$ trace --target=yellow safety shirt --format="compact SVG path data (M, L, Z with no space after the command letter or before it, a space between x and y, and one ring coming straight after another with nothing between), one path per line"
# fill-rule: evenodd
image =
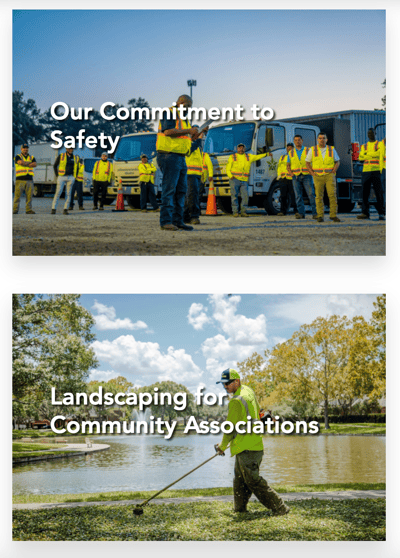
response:
M186 156L187 174L190 175L194 175L201 176L203 169L203 158L201 149L197 148L188 156Z
M64 176L66 171L67 157L67 153L65 152L60 155L60 159L58 167L58 176ZM77 155L73 155L74 163L73 176L76 176L79 162L79 158Z
M106 161L100 160L95 163L93 170L93 180L101 182L110 182L112 177L113 170L113 166L111 162L107 160Z
M207 179L212 178L213 178L213 166L212 162L208 153L203 153L203 159L202 164L203 164L202 168L203 168L202 172L201 181L205 183Z
M359 161L363 161L363 172L381 171L380 165L381 153L380 142L376 141L374 142L368 142L362 145L359 156Z
M318 145L311 148L312 155L312 159L311 164L313 170L317 175L322 176L330 173L333 169L335 165L334 154L334 146L326 146L325 156L323 159L321 150Z
M278 180L283 179L287 179L292 180L292 176L288 173L287 168L288 158L287 154L281 156L278 163L277 174L277 176Z
M380 171L382 172L383 169L386 169L386 141L384 138L380 143Z
M250 172L251 163L262 158L266 157L266 153L260 155L244 154L235 153L229 157L228 163L226 169L227 174L229 178L235 178L241 181L247 182L249 178Z
M83 182L84 174L84 164L82 163L80 163L78 173L76 177L76 180L80 182Z
M18 164L16 160L15 161L15 166L16 180L17 180L22 176L27 176L25 175L33 176L34 174L33 168L32 168ZM29 155L28 154L25 158L20 152L19 156L22 160L29 163L33 162L34 157Z
M185 130L191 128L191 125L188 120L181 120L177 114L175 129L182 130L182 135L173 137L169 136L166 136L162 129L161 120L160 122L157 136L156 151L176 153L185 155L189 153L192 141L190 135L185 135Z
M142 182L149 182L154 183L154 180L152 180L153 176L156 171L156 167L153 164L147 163L146 164L140 163L138 167L139 173L139 181Z
M310 174L306 166L305 160L309 150L309 148L305 147L302 152L300 160L299 158L296 149L293 149L289 152L291 169L295 176L299 176L301 174L306 175Z

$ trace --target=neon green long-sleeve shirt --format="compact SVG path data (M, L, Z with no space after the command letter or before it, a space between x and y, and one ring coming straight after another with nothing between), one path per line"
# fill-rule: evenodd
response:
M246 450L259 451L263 451L263 442L262 435L253 433L239 434L235 435L235 430L230 434L224 434L221 444L219 446L223 452L226 448L230 442L231 457ZM252 419L259 420L259 406L254 391L248 386L242 384L234 394L234 396L241 396L247 402L250 415ZM244 405L239 399L232 398L229 402L227 421L235 424L241 420L247 423L248 419Z

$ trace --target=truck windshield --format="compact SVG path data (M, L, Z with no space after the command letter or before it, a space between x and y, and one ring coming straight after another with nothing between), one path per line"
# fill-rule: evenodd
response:
M152 158L156 155L156 145L157 133L149 134L122 137L119 142L116 153L114 157L114 161L131 161L140 160L142 154L146 154L150 160Z
M235 152L238 143L245 143L245 151L249 151L251 147L255 125L254 123L241 123L239 124L233 124L210 129L207 135L204 146L204 152L217 155Z

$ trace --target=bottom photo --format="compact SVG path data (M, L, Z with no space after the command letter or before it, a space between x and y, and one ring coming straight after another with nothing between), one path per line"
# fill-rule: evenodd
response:
M386 294L152 294L14 294L12 298L12 487L13 541L386 541Z

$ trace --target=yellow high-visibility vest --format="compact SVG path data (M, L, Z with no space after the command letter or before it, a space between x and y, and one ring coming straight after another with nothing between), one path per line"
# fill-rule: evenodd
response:
M203 162L202 160L203 166L202 176L201 178L202 182L207 182L205 181L209 178L213 178L213 165L209 156L208 153L203 153Z
M281 156L278 163L277 174L278 180L283 179L287 179L292 180L292 176L288 173L287 168L287 154Z
M19 177L28 175L33 176L34 174L33 168L23 166L17 163L16 158L15 159L15 164L16 180L20 179L19 178ZM30 163L32 162L34 157L29 155L25 157L24 157L21 152L19 155L21 159L25 161Z
M156 168L153 164L145 163L147 164L140 163L138 167L139 173L139 181L142 182L149 182L154 183L154 173L156 172Z
M76 177L76 180L80 182L83 182L84 174L84 165L83 163L79 163L79 168L78 173Z
M359 160L363 162L363 172L381 171L380 165L381 151L380 146L380 142L376 141L374 142L368 142L362 145L359 156Z
M235 153L229 157L228 162L226 169L227 174L229 178L235 178L239 180L247 182L249 178L250 172L251 163L264 157L268 154L265 153L260 155L244 154Z
M66 152L65 152L61 154L58 169L58 176L64 176L66 171L67 157L67 156ZM79 161L79 157L77 155L73 155L74 163L73 176L77 176L77 170Z
M321 149L317 146L312 146L312 168L315 173L320 176L327 174L331 172L335 165L334 156L334 146L327 146L324 159L322 158L322 154Z
M164 152L177 153L186 155L190 151L191 143L191 136L185 135L184 130L192 128L188 120L181 120L177 114L175 129L182 130L182 135L173 137L167 136L162 131L161 121L160 120L156 144L156 150Z
M188 175L194 175L201 176L203 169L203 159L201 150L202 149L198 148L188 156L186 156L187 172Z
M103 182L110 182L113 170L113 165L108 160L104 161L100 160L95 163L93 170L93 176L92 174L93 180Z
M383 169L386 169L386 141L384 138L380 143L380 171L382 172Z
M301 174L306 175L310 174L306 166L305 160L309 150L309 148L305 147L301 155L301 158L299 159L296 149L294 147L290 152L290 161L291 169L295 176L299 176Z

